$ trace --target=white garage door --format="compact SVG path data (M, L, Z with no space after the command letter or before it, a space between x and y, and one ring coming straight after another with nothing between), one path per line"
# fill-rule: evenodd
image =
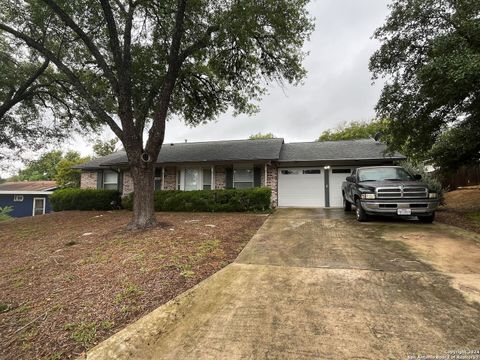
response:
M308 168L279 168L278 187L278 196L279 206L306 207L325 207L324 169L322 167Z
M350 174L353 168L343 167L341 168L334 168L330 169L329 179L330 185L330 207L343 207L342 190L342 184L345 180Z

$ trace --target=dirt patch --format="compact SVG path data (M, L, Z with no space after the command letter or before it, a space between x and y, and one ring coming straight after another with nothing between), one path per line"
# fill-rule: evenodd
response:
M412 249L421 261L425 262L431 265L436 269L445 273L451 278L453 287L461 291L468 300L480 302L480 237L468 232L458 229L438 224L436 225L425 226L420 229L408 229L404 228L400 229L394 227L385 229L384 238L388 240L402 241Z
M233 261L251 237L266 219L266 215L244 214L214 214L164 213L157 215L163 226L144 232L126 232L125 227L132 213L119 211L115 212L64 212L0 223L1 240L0 271L0 358L56 359L74 357L191 287Z
M445 201L446 205L441 207L437 213L436 217L438 221L448 224L460 227L464 229L480 233L480 188L476 187L468 188L452 191L445 194Z

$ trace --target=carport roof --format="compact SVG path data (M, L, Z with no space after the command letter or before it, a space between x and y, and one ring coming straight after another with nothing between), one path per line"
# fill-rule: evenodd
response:
M222 141L179 143L172 144L168 143L163 144L162 148L156 163L160 164L177 163L195 163L228 161L226 162L243 161L265 161L278 160L280 155L281 148L284 141L281 137L274 139L250 140L238 140ZM76 166L77 169L92 169L106 167L128 165L127 157L125 151L122 150L115 153L91 161L81 165Z
M366 139L364 140L328 141L314 142L308 142L288 143L283 145L280 155L279 161L284 162L295 162L322 161L326 160L330 161L341 160L379 160L383 159L394 160L402 160L407 157L399 153L388 153L386 144L373 140Z

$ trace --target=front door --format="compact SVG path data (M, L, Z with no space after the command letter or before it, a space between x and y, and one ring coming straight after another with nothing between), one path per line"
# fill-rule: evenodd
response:
M46 214L45 213L45 198L34 198L33 201L33 216Z

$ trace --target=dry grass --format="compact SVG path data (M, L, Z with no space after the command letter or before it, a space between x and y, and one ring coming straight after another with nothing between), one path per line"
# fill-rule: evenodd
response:
M0 358L55 359L74 357L207 277L234 260L251 237L266 219L266 215L244 214L212 214L164 213L157 215L163 226L144 232L131 232L124 229L132 213L119 211L115 212L64 212L0 223L0 339Z
M445 194L445 199L446 205L441 207L437 213L437 220L448 224L457 226L475 232L480 233L480 187L473 187L471 188L466 188L449 192Z

